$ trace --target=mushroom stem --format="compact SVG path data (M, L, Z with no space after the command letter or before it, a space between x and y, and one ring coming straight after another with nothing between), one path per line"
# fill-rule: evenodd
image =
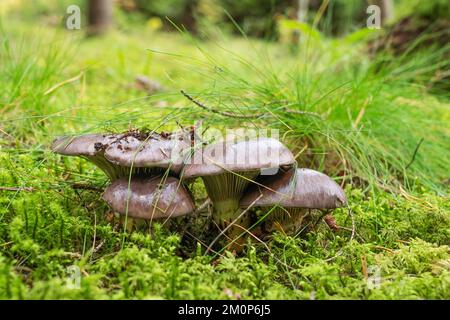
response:
M239 207L239 200L252 179L256 178L259 172L254 171L242 172L238 174L231 172L226 172L218 175L202 177L208 194L213 204L213 219L218 224L219 228L224 229L243 212ZM240 226L232 226L227 230L225 234L231 241L236 240L231 247L232 249L239 250L234 244L241 245L245 242L245 236L236 239L244 232L242 228L247 229L251 226L250 213L246 213L235 223Z
M125 216L127 215L122 215L120 219L120 221L124 230L125 230L128 232L132 232L135 228L137 226L136 221L140 221L133 218Z
M302 230L306 231L312 228L319 219L323 217L323 213L318 210L303 208L289 208L289 210L281 207L275 207L271 212L264 221L264 231L270 234L271 233L277 230L287 234L295 234Z
M227 226L240 216L243 210L239 208L239 202L234 199L230 199L224 201L216 202L213 207L214 207L213 220L218 224L221 229L225 228ZM244 214L240 219L234 223L238 224L244 228L248 228L250 225L250 218L249 214ZM241 231L238 235L243 232L241 228L237 228ZM228 237L230 235L227 233Z
M202 177L206 190L214 206L213 218L220 226L225 228L222 233L236 240L234 236L244 234L239 240L244 240L249 233L245 231L251 227L251 217L245 212L239 210L241 200L246 189L262 170L275 168L292 167L295 163L295 158L289 149L276 139L263 137L253 139L231 140L221 141L201 149L193 151L199 156L193 159L202 159L202 163L195 161L186 163L182 174L183 178Z
M247 235L245 231L249 229L251 225L250 213L243 210L239 208L235 208L236 204L234 200L232 201L225 201L218 203L213 214L213 219L220 229L225 231L224 233L227 239L226 243L230 243L227 248L233 250L237 251L241 251L244 244L247 238Z

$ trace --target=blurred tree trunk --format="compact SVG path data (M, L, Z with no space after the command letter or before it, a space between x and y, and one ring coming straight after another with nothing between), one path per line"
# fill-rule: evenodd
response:
M300 22L306 22L307 15L308 11L309 4L309 0L298 0L298 1L297 20Z
M197 20L195 16L195 12L197 9L199 1L197 0L190 0L192 1L187 1L186 8L185 6L184 12L181 18L181 22L182 26L183 26L189 30L194 34L197 34L198 30L197 29Z
M305 23L307 19L307 16L309 4L309 0L296 0L294 1L293 10L289 13L288 14L288 18L291 19L299 21L297 22ZM292 31L291 40L292 44L297 45L298 45L300 38L300 34L299 30L294 30Z
M105 33L112 25L112 13L113 5L112 0L88 0L88 35L97 35Z

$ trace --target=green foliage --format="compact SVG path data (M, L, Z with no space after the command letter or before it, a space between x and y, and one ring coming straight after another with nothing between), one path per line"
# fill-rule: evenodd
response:
M11 16L2 31L0 83L4 89L0 95L0 298L5 299L216 299L259 298L282 299L449 299L450 270L449 266L450 210L446 187L441 182L448 172L448 105L419 88L421 72L431 60L426 54L402 60L388 59L380 68L361 52L357 41L328 41L323 35L313 47L304 46L293 56L286 48L237 39L226 42L226 51L207 41L198 45L178 35L135 30L114 33L102 39L81 40L78 34L58 29L40 30ZM60 157L49 152L48 147L55 134L125 129L131 126L172 129L179 122L190 126L192 119L201 119L212 127L249 126L282 128L285 141L295 150L307 149L299 157L300 164L336 174L345 163L344 175L351 211L339 208L334 214L342 230L333 232L322 222L316 231L301 238L276 234L266 243L250 242L241 256L229 252L205 254L207 244L196 240L206 239L204 226L191 218L181 223L191 227L192 237L174 223L126 232L119 218L112 214L95 190L104 188L107 179L85 160ZM261 121L244 122L199 110L177 93L180 88L193 93L206 104L227 112L268 113ZM169 92L150 96L132 86L135 76L142 73L159 80L169 88ZM289 113L283 107L320 113L324 119ZM425 134L425 140L409 170L405 169L418 142ZM73 288L71 278L73 267L81 272L80 288ZM201 183L195 182L194 193L199 199L203 194ZM379 286L369 287L378 269L380 274ZM147 48L176 54L161 55ZM292 68L299 59L304 62Z
M189 5L195 3L195 1L189 0L179 0L159 1L155 1L137 0L136 4L138 8L147 14L153 16L158 16L162 18L167 17L176 21L181 21L182 17Z
M255 53L242 55L224 50L228 58L219 55L215 56L205 53L208 63L215 66L214 71L204 68L199 71L211 78L211 85L204 85L198 98L207 105L214 106L233 113L265 114L245 124L252 128L272 128L280 130L283 137L298 151L305 147L299 160L300 166L353 174L371 186L391 189L402 185L411 191L423 184L428 188L443 191L442 182L446 179L450 165L448 154L448 132L446 122L449 116L447 103L441 103L426 93L420 85L425 82L426 76L449 65L449 59L438 60L445 51L448 55L450 47L446 46L438 50L431 48L404 57L396 58L382 54L376 57L369 57L359 48L350 42L324 41L313 41L306 39L300 46L293 60L276 58L278 53L269 50L263 46L250 43L247 52ZM242 126L242 120L215 114L208 118L208 123L226 127ZM194 120L206 115L204 110L196 109L194 113L189 110L186 114ZM424 141L415 153L423 137Z
M0 186L26 185L37 189L32 192L1 193L0 244L2 248L0 259L0 286L1 298L30 299L53 299L64 298L101 299L105 298L122 299L200 299L215 298L324 299L335 298L376 299L408 298L448 299L450 280L448 241L450 234L450 221L448 200L422 190L419 201L379 192L368 198L358 189L347 189L356 231L354 239L349 241L352 222L346 209L339 209L335 213L338 224L350 228L334 233L323 224L317 231L302 238L288 237L278 233L268 244L268 248L258 243L249 245L242 256L237 257L226 251L223 256L205 255L201 249L187 259L179 255L182 245L179 233L169 227L153 224L151 235L146 229L124 235L117 223L106 220L108 210L96 192L75 190L70 187L42 183L49 174L56 182L65 171L92 174L91 168L78 169L78 161L71 161L68 168L62 170L58 157L47 155L46 166L37 166L39 160L28 156L13 157L3 153L1 159ZM362 258L374 270L381 270L380 287L369 289L362 270ZM80 288L70 288L70 274L68 269L74 265L82 270ZM201 237L202 229L197 229L197 236Z
M450 15L450 5L448 1L444 0L423 1L417 0L401 0L396 3L396 10L398 11L396 15L398 18L406 16L413 16L417 18L427 18L432 21L440 18L449 20L448 19Z

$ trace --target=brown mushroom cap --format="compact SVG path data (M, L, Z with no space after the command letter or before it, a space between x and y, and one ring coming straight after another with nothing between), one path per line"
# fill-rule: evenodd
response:
M67 136L59 137L54 140L52 144L52 151L56 152L56 153L68 156L81 156L90 157L94 156L98 153L103 150L103 147L108 145L116 140L121 137L121 135L105 134L88 134L80 136L73 136L75 137Z
M127 214L131 217L145 219L152 219L176 217L187 214L194 211L195 207L191 196L179 180L173 177L160 177L146 178L132 177L129 185L129 178L124 177L115 181L108 187L103 195L103 199L108 203L113 210L121 214Z
M53 152L68 156L78 156L90 161L98 167L109 177L111 181L123 176L128 176L130 172L129 168L125 168L111 163L104 158L104 150L111 144L118 140L122 139L126 134L87 134L75 137L66 136L55 139L52 144L52 150Z
M182 137L168 138L163 137L158 134L148 136L144 139L140 139L134 136L126 136L110 144L105 150L105 158L111 163L122 166L139 168L152 167L165 169L169 169L175 173L179 173L183 165L182 156L182 152L190 146Z
M291 170L281 172L274 176L268 177L268 179L262 183L265 187L253 185L240 202L240 207L247 207L252 204L257 207L266 207L275 205L279 205L285 208L333 209L345 205L347 202L345 194L341 187L327 175L310 169L289 169Z
M292 165L295 161L294 157L290 150L279 141L272 138L260 138L252 140L235 142L225 141L219 142L208 146L196 152L201 152L201 160L195 153L190 160L191 163L186 164L183 175L183 177L188 178L203 176L211 176L220 174L226 172L241 172L258 171L262 169L273 168L289 165Z

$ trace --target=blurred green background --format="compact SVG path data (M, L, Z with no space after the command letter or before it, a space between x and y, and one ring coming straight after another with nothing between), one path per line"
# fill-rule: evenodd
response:
M329 36L341 36L360 28L365 27L367 16L366 10L369 5L374 4L379 5L386 17L382 25L391 25L407 17L413 17L417 21L426 19L430 25L440 19L448 21L450 14L450 1L442 0L425 1L415 0L308 0L243 0L239 1L227 0L34 0L32 6L26 5L27 1L19 0L3 0L0 4L0 10L9 14L16 12L24 18L46 17L49 24L65 24L56 13L64 11L71 4L77 5L82 9L83 27L87 24L86 14L89 9L89 3L103 3L114 8L113 23L118 29L127 29L131 21L157 29L173 30L173 23L199 35L211 35L216 30L227 31L233 33L240 33L233 22L237 23L246 35L276 40L280 38L282 32L279 22L284 19L300 20L306 23L312 24L319 13L321 18L316 27L323 33Z

